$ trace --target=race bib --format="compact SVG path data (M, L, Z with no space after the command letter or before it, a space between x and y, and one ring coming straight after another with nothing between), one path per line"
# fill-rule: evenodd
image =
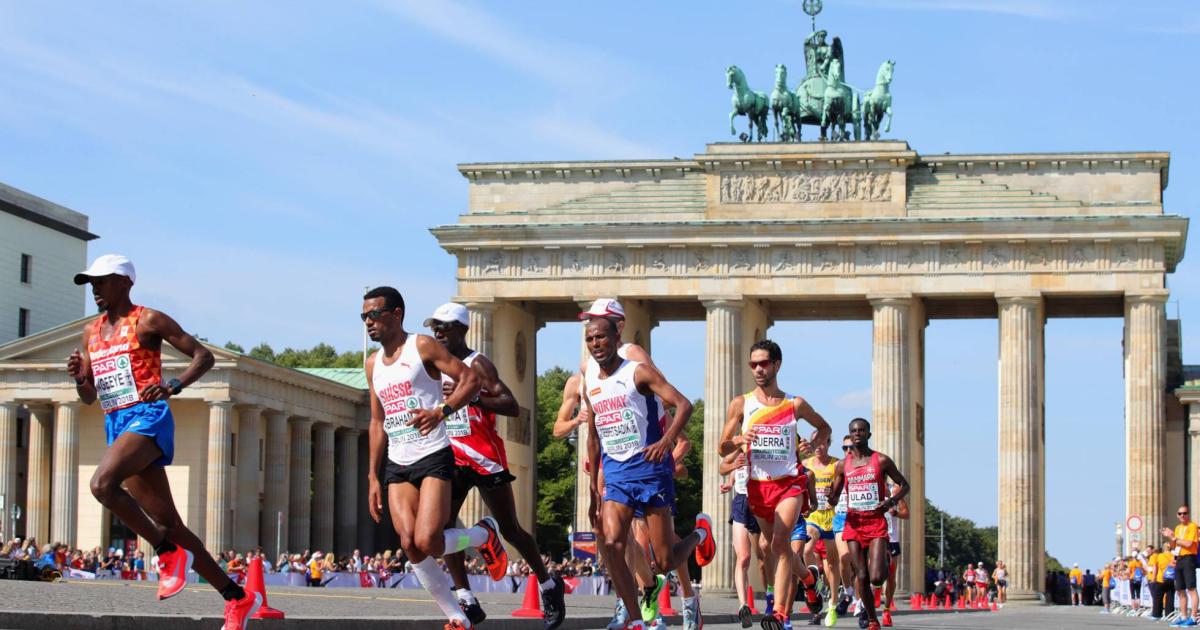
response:
M471 409L469 405L458 410L445 420L445 424L447 433L450 438L462 438L469 437L472 432L471 422L472 418Z
M92 362L92 369L97 395L103 411L107 412L113 409L138 402L139 398L134 377L132 372L131 361L128 354L120 354Z
M832 507L829 501L829 486L818 484L816 488L817 509L822 511L831 509Z
M416 442L422 437L416 427L408 424L419 404L418 398L413 396L398 399L385 405L385 411L384 428L389 440L389 445L410 444Z
M610 456L619 456L635 450L641 447L641 438L634 410L623 408L616 411L597 416L595 423L598 435L604 452Z
M795 456L794 423L776 425L755 425L755 434L750 446L752 460L759 462L790 462Z
M850 509L860 512L867 512L875 510L880 505L879 490L878 483L872 481L870 482L850 484L847 491L849 496L848 505Z

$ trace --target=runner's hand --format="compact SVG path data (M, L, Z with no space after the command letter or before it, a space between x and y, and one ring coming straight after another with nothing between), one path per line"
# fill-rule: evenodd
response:
M381 522L382 511L383 507L381 488L378 479L370 479L368 482L368 499L370 516L377 524Z
M734 436L731 441L736 447L740 449L752 443L754 437L758 430L757 426L751 428L748 432L740 434Z
M672 445L668 443L665 439L661 439L643 450L643 459L656 463L663 461L666 455L671 452Z
M679 479L684 479L688 478L688 471L686 467L682 461L676 461L674 471L674 478Z
M169 389L164 383L155 383L146 386L140 393L141 400L145 402L153 402L165 400L172 395Z
M732 483L721 483L719 487L721 493L724 494L729 492L732 488Z
M68 375L78 383L84 379L84 376L82 372L82 357L77 347L67 358L67 365Z
M416 427L422 436L427 435L443 421L440 410L426 409L416 409L412 417L407 422L408 425Z

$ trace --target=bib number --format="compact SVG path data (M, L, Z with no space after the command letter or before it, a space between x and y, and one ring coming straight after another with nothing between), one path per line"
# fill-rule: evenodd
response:
M389 440L389 445L411 444L419 441L422 437L416 427L408 424L419 404L417 397L408 397L398 401L394 408L385 409L384 428Z
M468 437L472 434L470 406L468 406L460 409L446 419L445 424L447 433L450 438L463 438Z
M878 508L880 501L878 488L878 484L874 483L852 484L848 490L849 497L848 504L849 508L858 512L869 512Z
M103 411L106 413L113 409L135 403L140 400L132 370L131 361L128 354L120 354L91 363L96 391Z
M635 413L630 409L626 408L614 412L598 416L596 420L597 431L604 452L610 456L619 456L635 450L641 447L641 437Z
M795 444L792 431L792 425L758 425L750 447L752 459L758 462L785 462L790 463L795 456Z

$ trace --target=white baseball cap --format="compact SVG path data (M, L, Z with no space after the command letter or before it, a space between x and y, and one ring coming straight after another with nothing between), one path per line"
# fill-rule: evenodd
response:
M626 315L621 304L616 299L602 298L594 301L588 310L579 313L578 319L582 321L595 317L606 317L624 319Z
M111 275L120 275L128 277L131 283L135 282L136 275L133 264L127 257L117 254L106 254L95 259L87 270L74 275L74 284L79 285L87 284L93 278Z
M455 303L449 302L438 307L430 317L424 320L423 325L430 328L435 321L446 322L459 322L465 327L469 327L469 318L468 311L465 306Z

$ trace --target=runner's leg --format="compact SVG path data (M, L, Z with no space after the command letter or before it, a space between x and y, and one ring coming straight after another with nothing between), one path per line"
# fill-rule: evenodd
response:
M427 476L421 483L420 491L412 483L393 483L387 487L393 522L400 537L401 546L414 566L414 573L448 619L459 620L465 625L469 623L454 597L444 574L436 561L446 546L441 531L449 512L449 482Z
M94 497L135 533L157 548L166 537L161 523L156 524L122 486L126 480L152 467L152 463L164 455L153 438L133 433L123 433L104 452L90 482L90 489ZM148 500L154 497L144 497Z
M550 576L542 560L538 546L532 535L522 527L517 519L515 501L510 483L504 483L499 486L487 489L479 488L481 497L498 524L501 536L506 540L522 555L540 584L550 581Z
M619 597L624 603L631 617L635 616L640 609L637 589L630 568L626 562L625 553L629 538L630 523L633 518L633 509L629 506L613 501L605 501L601 507L604 531L607 535L605 561L609 563L609 576Z
M656 559L660 567L675 567L686 561L700 541L700 535L696 530L681 539L674 532L673 518L668 507L661 507L655 508L645 507L646 522L652 547L657 554L659 549L663 550L661 555L656 555Z
M784 593L790 594L782 602L777 600L776 609L790 615L794 599L793 584L793 574L800 575L798 565L800 560L792 553L790 537L799 514L799 497L790 497L781 500L775 507L774 516L774 526L771 538L771 549L777 563L774 578L775 591L777 595Z
M626 562L633 572L638 587L643 589L656 586L655 568L651 566L652 556L649 537L644 518L634 517L630 524L630 534L626 549Z
M867 550L863 548L856 539L847 542L856 587L865 612L869 621L878 621L874 605L874 599L870 588L869 567Z
M452 579L455 589L470 589L469 581L465 563L465 550L453 553L446 554L443 558L446 568ZM449 515L445 527L449 528L454 527L462 506L470 490L470 486L464 483L460 483L457 478L451 485L451 499Z
M747 592L746 587L749 582L748 573L751 557L751 545L750 534L746 527L740 523L734 522L732 526L733 541L736 561L734 579L740 606L747 606L746 596Z

